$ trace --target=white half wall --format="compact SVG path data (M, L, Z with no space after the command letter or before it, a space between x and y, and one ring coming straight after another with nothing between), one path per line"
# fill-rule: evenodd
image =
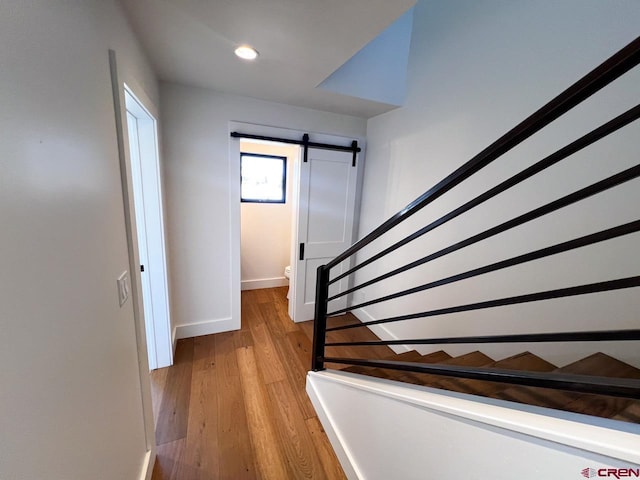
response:
M298 160L300 147L291 145L278 145L270 143L241 140L240 145L240 152L286 157L286 177L287 181L286 188L285 203L281 204L257 203L241 203L241 274L242 290L266 288L288 285L288 281L284 275L284 268L290 264L292 231L293 171L294 162Z
M112 0L35 0L0 2L0 132L0 365L0 479L15 480L50 479L92 479L101 480L150 478L153 461L153 424L150 438L146 438L132 298L119 307L116 280L129 266L124 210L109 63L109 48L117 52L120 78L157 105L159 99L156 79L124 16L119 2Z
M389 479L500 480L579 479L584 468L607 473L611 468L640 469L638 445L639 426L615 421L480 398L342 372L310 372L307 376L307 391L348 479L384 480Z
M508 0L455 0L446 2L422 0L415 7L405 106L367 121L368 149L359 230L361 237L441 180L636 37L640 20L640 3L632 1L567 0L560 2L515 2ZM618 132L416 240L385 259L360 270L357 283L364 282L637 164L639 121ZM639 234L634 234L459 282L362 309L374 319L632 276L640 274ZM638 219L640 180L636 179L622 186L436 260L353 294L353 305ZM637 329L640 300L638 288L450 315L384 325L394 338L410 338L578 330ZM640 68L634 69L588 101L448 193L410 219L396 231L377 240L362 252L361 259L413 232L640 102ZM604 345L511 345L506 348L483 346L482 351L499 358L529 349L560 366L597 350L607 351L632 364L640 365L640 350L637 343L621 346ZM480 347L473 345L445 349L453 356ZM421 354L442 347L420 348Z
M239 257L240 244L239 158L230 159L230 122L234 121L314 132L362 138L365 131L365 119L294 107L173 84L161 84L165 178L167 206L167 225L169 249L169 268L172 276L171 307L174 326L219 322L231 318L235 329L240 327L239 308L240 277L234 280L234 258Z

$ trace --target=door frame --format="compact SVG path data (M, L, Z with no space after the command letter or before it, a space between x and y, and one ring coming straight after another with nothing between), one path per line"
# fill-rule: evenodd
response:
M131 297L137 348L138 371L140 382L141 403L145 433L146 453L142 467L140 479L151 480L156 455L155 426L152 403L151 386L149 371L144 316L140 288L140 282L139 261L135 225L131 220L134 215L133 194L128 147L128 133L126 127L126 111L124 95L124 85L119 78L115 51L109 49L109 65L115 117L115 131L117 142L117 150L121 177L123 208L124 212L131 287ZM147 96L143 96L147 105L154 105ZM136 88L139 93L144 90Z
M229 152L230 230L231 268L230 272L232 317L235 329L241 328L241 312L240 303L241 281L241 258L240 245L241 241L240 222L240 138L234 138L230 136L231 132L238 131L248 134L300 140L305 133L309 134L313 142L350 145L353 140L357 140L362 152L358 153L356 192L356 202L354 214L353 239L357 238L363 177L363 161L365 157L366 138L322 133L294 128L278 127L234 121L230 121L229 126ZM292 181L294 181L292 211L293 218L292 227L292 251L291 260L292 271L290 280L291 292L289 314L294 322L292 305L295 305L295 277L297 273L295 266L297 239L297 230L299 214L299 190L300 170L297 162L293 169Z
M140 240L139 231L144 231L144 237L147 243L146 280L151 296L145 301L141 274L140 284L143 312L152 314L144 316L145 329L147 337L149 369L164 368L173 364L173 343L172 339L167 271L162 179L159 154L157 114L153 114L128 85L123 83L126 113L134 116L140 125L141 121L145 123L145 139L138 133L140 160L140 185L135 181L131 153L128 157L129 168L127 172L131 177L131 185L134 191L134 196L144 197L144 210L139 212L134 198L134 214L130 219L135 222L136 240ZM142 191L136 192L137 189L144 190L143 184L152 184L156 194ZM153 165L146 169L142 163L149 159ZM137 218L144 218L143 225L138 225ZM127 128L127 139L126 144L130 147ZM137 242L138 258L140 258L140 250ZM152 308L152 312L146 311Z

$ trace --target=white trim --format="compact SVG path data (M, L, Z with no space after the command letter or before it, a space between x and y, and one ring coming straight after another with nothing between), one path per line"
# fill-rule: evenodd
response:
M160 159L158 117L153 115L134 90L127 84L123 82L125 110L122 114L130 113L139 120L143 118L150 121L152 126L153 143L152 151L146 151L153 156L153 172L154 182L157 187L157 195L155 203L160 233L158 237L152 237L158 240L161 253L161 258L157 261L149 262L160 279L161 287L153 290L155 298L165 296L158 313L164 314L164 322L158 315L150 316L152 320L151 325L154 335L151 341L154 347L149 360L151 369L166 367L173 364L173 351L171 347L171 319L170 298L168 281L166 237L166 228L164 220L165 211L163 197L163 179ZM127 156L129 180L134 190L132 173L131 158ZM139 286L141 281L139 269L135 268ZM135 225L134 230L147 227ZM138 238L136 232L136 250ZM135 201L132 205L135 212Z
M307 373L307 392L312 391L321 398L317 383L330 382L341 384L350 388L364 391L433 411L511 431L616 459L640 465L640 450L638 446L640 439L640 425L623 423L613 420L560 411L457 393L343 372L329 371ZM318 412L325 407L320 400L315 407ZM336 428L329 423L325 427Z
M236 330L241 328L241 215L241 203L240 198L241 194L240 183L240 142L233 138L229 135L228 165L229 169L229 239L230 251L229 274L230 287L231 321L228 330ZM229 122L229 133L237 128L235 122Z
M342 438L336 426L334 421L325 405L322 401L315 383L310 381L309 373L307 376L306 389L308 395L313 405L319 419L323 427L346 476L350 480L355 480L363 478L358 469L347 447L347 443Z
M287 286L290 284L287 278L283 276L284 277L278 277L261 279L247 280L243 280L241 283L241 290L251 290L269 288Z
M376 336L382 340L398 340L400 339L382 324L378 324L376 325L367 326ZM368 322L376 320L375 318L370 315L367 311L362 308L355 309L351 313L362 322ZM405 345L389 345L390 348L397 354L405 353L414 350Z
M153 468L156 460L156 455L154 450L148 450L145 455L143 462L142 469L141 473L139 477L140 480L151 480L153 472Z
M149 367L142 301L140 293L139 262L136 232L132 218L133 208L133 193L131 182L130 161L128 157L128 134L127 129L122 127L126 124L126 110L123 83L119 81L117 66L116 51L109 49L109 63L116 124L117 146L120 168L125 226L131 286L131 291L136 339L142 411L145 434L146 454L155 457L155 425L153 414L151 395L151 384L149 374Z
M235 325L235 319L231 318L225 318L221 319L217 319L191 323L176 326L175 333L175 340L181 339L230 331L239 329Z

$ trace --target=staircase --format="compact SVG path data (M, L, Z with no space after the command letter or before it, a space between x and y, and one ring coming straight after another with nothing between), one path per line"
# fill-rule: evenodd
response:
M509 346L503 351L513 352L513 344L547 344L549 348L571 351L577 357L584 352L604 351L613 355L632 350L640 341L636 304L640 275L631 260L637 258L634 240L621 238L640 233L640 219L635 208L631 218L614 217L614 209L601 194L615 188L620 195L633 191L626 183L640 178L640 163L598 180L591 178L577 186L566 180L566 189L552 194L546 203L529 203L530 193L518 186L640 118L640 105L635 105L541 159L530 157L536 163L510 164L517 173L506 179L489 171L479 181L487 190L455 189L496 160L554 122L640 63L640 41L638 37L371 231L339 255L317 269L312 359L312 370L319 373L329 365L359 373L441 389L639 423L640 370L599 352L565 366L554 365L528 352L497 360L478 351L452 358L445 351L453 345L468 345L469 350L479 345ZM445 349L425 356L412 352L400 355L380 354L376 349L397 345ZM475 335L465 334L462 327L452 336L431 336L434 332L451 331L442 327L451 317L474 323ZM574 225L589 224L595 203L575 206L583 201L596 202L611 215L586 233ZM365 326L386 329L392 340L360 340L351 336ZM513 213L493 219L494 210L484 202L512 202ZM488 333L496 330L490 312L507 307L497 334L483 334L482 322L486 320ZM505 234L522 227L531 228L512 239L519 249L504 250ZM599 302L592 317L583 318L584 302ZM455 219L458 223L439 235L433 231ZM554 312L539 325L535 320L540 312ZM498 279L494 290L482 288L490 279ZM447 194L451 205L433 204ZM350 312L361 312L364 322L349 317ZM624 271L615 265L629 266L626 277L614 278ZM476 214L465 223L464 215L477 207ZM565 214L563 222L544 216ZM543 240L529 244L527 234ZM636 197L625 199L628 205L637 205ZM502 162L516 162L517 153ZM574 276L555 275L556 271L569 272ZM576 268L578 264L589 274L584 276ZM623 357L635 363L636 354ZM509 197L497 198L510 189ZM438 288L450 289L439 296ZM488 221L476 223L483 214ZM425 209L427 218L416 215ZM522 289L509 289L517 283Z
M515 386L493 382L360 366L351 366L341 369L344 371L418 385L532 405L634 423L640 423L640 401L601 395L584 394L544 388ZM535 372L565 373L634 379L640 379L640 370L634 367L602 353L597 353L560 368L529 352L523 352L497 361L478 351L452 357L442 350L423 355L415 351L386 356L384 360L473 367L495 368Z

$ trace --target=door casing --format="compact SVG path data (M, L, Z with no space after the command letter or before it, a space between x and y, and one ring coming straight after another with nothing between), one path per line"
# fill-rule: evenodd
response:
M240 160L240 139L230 137L229 146L230 192L231 264L230 273L232 289L231 298L233 325L233 329L239 329L241 316L240 301L241 282L240 255ZM249 134L281 138L301 139L305 133L309 133L314 142L349 146L355 138L362 150L359 155L356 164L356 187L352 238L357 239L357 231L363 167L363 161L365 154L365 139L329 134L317 133L294 129L253 124L241 122L229 122L229 132L238 131ZM291 261L292 271L290 285L295 286L297 250L298 244L297 237L299 209L299 183L300 171L299 162L293 168L294 194L292 209L293 213L292 232L292 252ZM289 314L293 321L303 321L309 319L296 319L294 313L295 296L299 294L296 289L292 288L289 306Z

